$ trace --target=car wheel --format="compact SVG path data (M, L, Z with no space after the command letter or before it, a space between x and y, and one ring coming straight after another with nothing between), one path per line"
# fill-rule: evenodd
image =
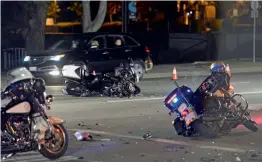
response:
M145 72L145 68L144 64L140 61L136 60L135 62L134 60L134 68L137 73L137 74L139 77L139 79L142 79Z

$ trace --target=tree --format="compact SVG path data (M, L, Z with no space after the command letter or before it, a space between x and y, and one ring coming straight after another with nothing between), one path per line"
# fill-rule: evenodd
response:
M70 7L66 8L69 10L76 13L77 16L82 17L83 11L81 2L72 2Z
M26 48L28 53L35 51L44 50L45 32L45 27L47 12L48 2L46 1L34 1L28 2L30 1L22 3L29 3L28 7L24 7L25 10L29 10L30 12L28 16L26 24L27 24L27 29L25 29L23 33L23 37L25 38L26 44Z
M113 20L112 16L116 14L122 10L120 10L121 8L121 2L117 2L113 1L112 2L108 2L108 8L107 13L109 16L109 21L112 22L113 22Z
M61 10L59 6L56 1L53 1L49 3L48 7L47 16L51 18L54 18L55 19L59 17L59 12L60 14Z
M43 50L44 48L45 27L47 12L48 2L46 1L19 1L15 2L2 2L4 7L2 8L6 8L3 15L5 15L4 19L5 22L3 26L6 32L7 31L13 31L18 34L22 35L25 41L25 45L27 50L29 53L33 51ZM8 10L8 9L12 8L12 11Z
M83 33L90 32L94 32L98 31L101 26L103 23L106 15L107 9L107 1L100 1L99 8L96 16L94 20L92 22L91 19L90 4L90 0L86 1L84 1L82 2L83 10L82 24L83 26Z

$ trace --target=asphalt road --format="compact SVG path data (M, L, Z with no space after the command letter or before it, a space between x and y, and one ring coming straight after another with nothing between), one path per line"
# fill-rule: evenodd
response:
M54 94L56 98L48 115L57 115L63 118L67 121L66 125L70 135L70 147L66 155L59 161L118 162L178 162L182 161L191 162L213 162L238 161L240 160L245 162L262 160L262 154L257 151L262 151L262 131L254 133L240 126L229 135L220 137L216 139L185 138L176 135L171 124L173 117L168 115L168 110L163 105L163 97L169 93L174 88L173 81L166 79L143 80L139 85L144 93L140 96L129 99L105 98L80 98L64 96L60 93L61 87L48 87L47 92ZM258 110L262 107L262 74L250 73L252 74L237 74L233 76L232 80L236 92L241 93L246 97L251 105L256 111L251 112L253 117L259 124L262 130L262 111ZM35 153L34 155L24 155L13 157L7 161L33 162L36 161L47 161L40 155ZM180 79L178 83L185 84L195 89L204 78L189 77ZM77 141L73 135L77 131L88 131L93 137L94 141ZM149 131L153 136L148 142L141 137ZM251 150L254 150L251 156Z

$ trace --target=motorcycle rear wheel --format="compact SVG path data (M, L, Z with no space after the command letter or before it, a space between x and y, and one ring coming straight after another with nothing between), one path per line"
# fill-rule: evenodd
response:
M58 125L53 125L54 129L56 129L57 134L55 135L59 135L59 136L62 140L61 145L60 145L58 150L52 150L52 148L47 147L47 143L42 145L41 144L41 149L39 151L43 156L51 160L55 160L58 159L64 155L68 148L69 141L69 137L66 128L62 125L64 124L60 124Z
M258 127L257 123L254 121L250 119L251 120L248 120L244 122L243 123L244 126L248 129L253 132L257 132L259 128Z

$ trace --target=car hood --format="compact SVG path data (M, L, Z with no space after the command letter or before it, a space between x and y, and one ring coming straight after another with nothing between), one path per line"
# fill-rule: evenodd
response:
M67 53L73 50L44 50L42 51L34 52L28 55L31 56L51 56L63 54Z

